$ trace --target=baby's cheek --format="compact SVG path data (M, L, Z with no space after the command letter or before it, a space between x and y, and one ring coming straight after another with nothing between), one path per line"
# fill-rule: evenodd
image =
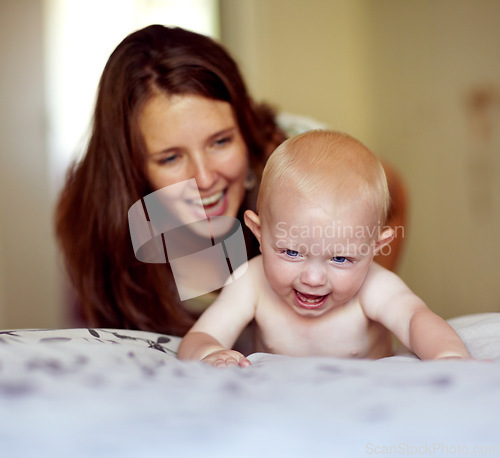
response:
M276 294L281 295L285 294L289 290L293 287L293 275L284 268L278 269L269 269L266 275L268 282L270 286Z
M344 275L338 275L333 281L334 289L338 295L341 295L347 297L353 297L359 290L363 284L364 276L361 272L345 272Z

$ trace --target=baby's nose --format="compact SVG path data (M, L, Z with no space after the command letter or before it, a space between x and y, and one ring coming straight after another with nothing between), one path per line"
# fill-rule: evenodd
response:
M326 284L326 280L327 278L325 270L323 266L318 265L315 263L310 263L312 264L307 264L301 273L301 281L305 284L311 286L322 286Z

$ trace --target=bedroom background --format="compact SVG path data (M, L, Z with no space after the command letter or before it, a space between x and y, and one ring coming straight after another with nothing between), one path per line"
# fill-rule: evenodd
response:
M354 135L396 166L406 179L410 200L406 246L398 273L437 313L446 318L470 313L500 312L500 71L500 2L493 0L307 0L199 0L200 16L194 13L192 1L116 0L0 0L0 244L0 328L50 328L71 326L65 299L64 275L52 235L53 208L65 167L81 146L88 123L97 79L110 52L128 32L152 22L187 26L220 39L238 60L254 98L267 100L284 111L309 116ZM188 9L187 19L179 14Z

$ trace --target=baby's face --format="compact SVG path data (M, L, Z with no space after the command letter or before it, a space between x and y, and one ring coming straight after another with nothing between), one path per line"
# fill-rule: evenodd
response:
M272 197L271 210L263 221L261 236L261 247L265 272L271 288L291 307L299 314L305 316L320 316L349 302L360 290L373 258L375 241L379 238L376 214L364 205L354 203L337 212L328 199L319 198L311 202L288 193L281 193Z

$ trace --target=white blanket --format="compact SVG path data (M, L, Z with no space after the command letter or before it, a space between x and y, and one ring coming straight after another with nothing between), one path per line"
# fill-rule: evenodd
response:
M246 368L215 369L201 363L179 361L174 357L180 339L147 332L101 329L0 331L0 457L7 457L191 457L355 457L387 455L500 456L500 314L478 314L451 320L474 357L491 361L449 361L423 362L411 356L399 356L376 361L327 358L298 358L261 354L250 355L253 366Z

